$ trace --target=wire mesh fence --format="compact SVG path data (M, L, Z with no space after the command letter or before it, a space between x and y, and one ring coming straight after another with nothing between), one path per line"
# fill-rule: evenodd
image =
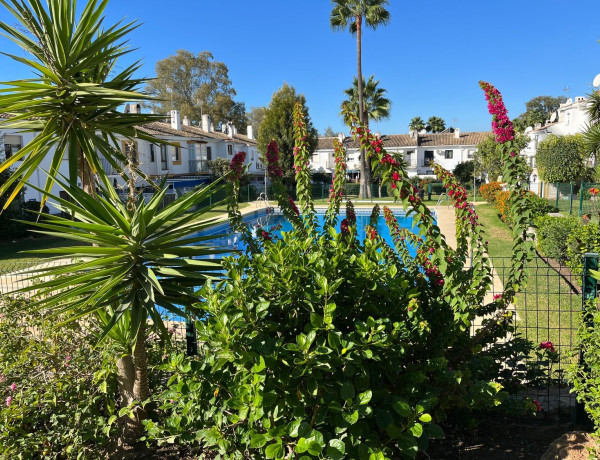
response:
M540 193L548 202L552 206L559 212L570 215L583 216L598 218L600 213L600 183L574 182L570 183L546 183L541 185L540 189Z
M532 342L538 349L543 342L551 342L560 355L557 362L548 364L546 370L548 377L546 384L528 387L527 395L539 401L546 412L561 415L574 416L576 399L566 381L566 372L569 366L577 361L576 340L582 317L581 277L572 275L567 267L556 262L535 256L528 264L527 269L529 277L527 284L517 296L513 312L516 316L516 326L515 335ZM504 283L509 273L511 262L511 257L493 257L492 262L496 279L493 288L493 294L501 294ZM534 364L535 357L530 356L527 364Z

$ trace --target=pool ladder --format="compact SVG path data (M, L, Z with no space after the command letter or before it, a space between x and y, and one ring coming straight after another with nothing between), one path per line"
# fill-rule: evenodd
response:
M447 201L447 198L446 193L442 193L439 198L435 207L435 210L437 210L443 200L446 199Z

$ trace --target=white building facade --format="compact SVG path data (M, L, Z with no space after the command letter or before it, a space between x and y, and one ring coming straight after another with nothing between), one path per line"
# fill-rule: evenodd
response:
M238 134L236 128L230 123L224 124L222 132L215 131L207 114L203 118L201 126L193 126L186 117L182 120L178 111L172 111L169 117L163 122L156 122L141 126L140 130L170 144L153 144L142 139L132 142L125 139L119 139L120 145L116 146L123 152L133 148L137 155L140 170L153 179L158 181L166 176L171 189L175 191L180 187L184 191L211 180L212 175L207 162L220 158L230 161L237 152L246 152L246 162L251 181L260 191L264 184L264 168L259 157L251 126L247 127L249 136ZM4 161L30 142L36 134L0 128L0 162ZM54 152L50 152L29 180L31 184L43 188L46 180L46 173L50 168L50 158ZM124 181L104 158L101 165L116 186L124 186ZM41 201L41 193L30 187L25 190L25 200ZM60 174L68 177L68 160L65 155L59 169ZM142 109L137 103L126 107L125 111L135 113ZM59 186L55 185L52 190L52 194L60 194ZM0 114L4 119L8 116Z
M423 134L412 132L410 134L386 135L381 136L385 149L391 154L401 155L406 163L409 176L433 176L433 171L430 165L431 162L436 162L446 169L452 171L460 163L472 160L478 144L491 134L490 132L466 132L462 133L457 129L453 133ZM312 157L310 168L316 172L331 172L335 169L334 152L334 137L319 138L318 146ZM350 177L355 177L360 168L360 155L359 144L346 136L343 140L347 150L347 164Z

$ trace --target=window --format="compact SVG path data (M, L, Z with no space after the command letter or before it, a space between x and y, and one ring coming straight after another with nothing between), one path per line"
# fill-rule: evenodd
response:
M13 135L4 135L4 147L5 159L9 159L13 155L17 153L22 147L22 137Z
M155 161L155 146L154 144L150 144L150 162L154 163Z
M474 153L473 150L468 150L467 153L467 158L472 159L474 157Z
M172 164L175 165L181 165L181 148L179 143L174 143L175 145L171 148L173 148L172 153Z
M167 150L167 146L161 144L160 147L161 167L162 170L166 170L168 169Z
M444 158L447 159L453 159L453 150L445 150L444 154Z
M211 161L212 159L212 150L211 146L207 146L206 149L206 153L207 161Z
M190 166L190 172L194 173L203 172L208 172L209 168L208 169L207 152L208 148L199 142L194 144L189 144L189 152L190 156L189 160Z
M233 155L233 145L229 144L227 147L228 153L228 155Z
M432 161L433 163L434 157L434 151L430 150L426 150L424 153L424 158L422 166L424 167L429 166Z

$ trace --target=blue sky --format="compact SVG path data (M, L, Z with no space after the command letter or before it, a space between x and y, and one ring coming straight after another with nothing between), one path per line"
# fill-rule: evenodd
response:
M600 26L597 20L599 10L597 0L577 0L573 1L541 0L491 2L467 0L458 2L428 1L413 2L390 0L391 23L387 27L366 31L363 40L363 74L374 75L388 91L392 104L391 119L373 126L383 133L405 133L411 117L439 116L464 131L489 130L490 120L483 95L477 84L480 79L488 80L502 90L511 118L524 111L526 101L538 95L562 95L566 86L570 87L570 97L586 94L595 75L600 73ZM144 24L131 35L131 44L138 48L133 57L144 59L144 76L153 76L155 63L183 48L196 53L207 49L228 66L238 99L245 102L247 108L268 104L273 93L286 81L305 94L313 123L320 132L330 125L337 131L344 129L338 114L343 90L349 87L356 72L356 41L348 32L332 32L329 26L330 1L326 0L234 0L224 1L192 0L112 0L108 8L109 22L122 18L139 19ZM21 67L4 56L0 58L0 79L28 78ZM0 36L0 51L16 52L8 40ZM0 19L14 22L4 11L0 11Z

